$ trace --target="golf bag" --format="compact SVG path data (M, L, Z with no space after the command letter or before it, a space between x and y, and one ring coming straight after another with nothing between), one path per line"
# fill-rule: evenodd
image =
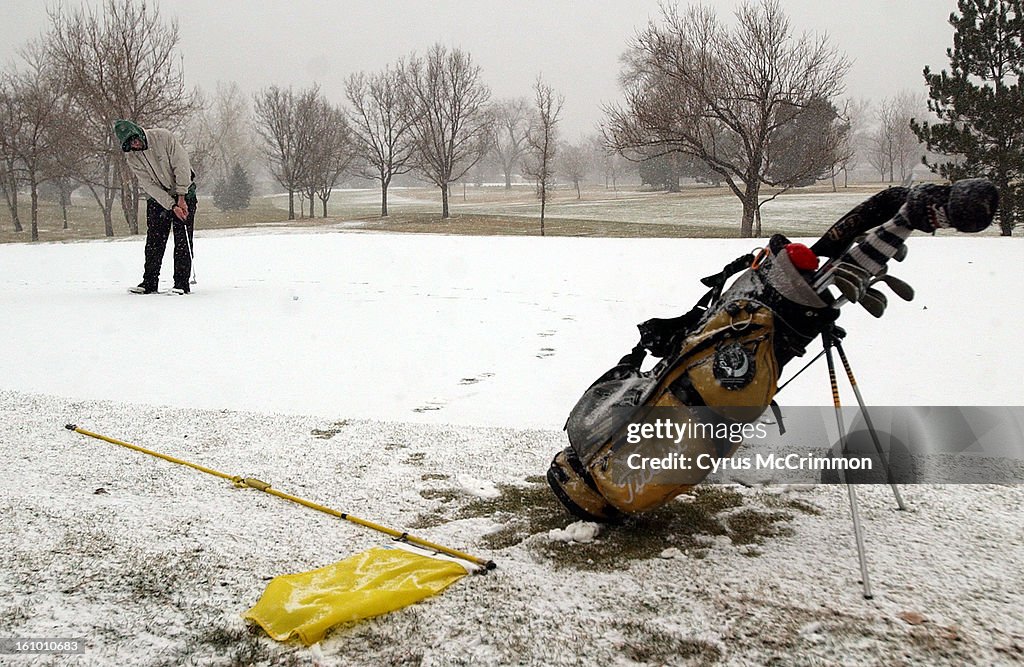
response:
M574 515L591 521L615 521L628 514L652 510L703 481L711 467L659 470L635 466L637 460L726 459L743 443L742 427L756 421L770 407L777 411L774 399L781 370L792 358L804 355L807 345L836 322L843 302L869 298L872 278L884 273L887 260L904 253L903 243L913 230L930 231L943 226L971 232L987 228L997 208L998 196L990 182L974 178L948 186L924 185L913 188L889 188L863 202L840 219L810 248L775 234L761 252L740 257L701 282L710 289L687 314L671 319L653 319L639 324L640 343L586 390L570 413L565 427L570 445L555 456L546 477L559 501ZM661 415L671 415L674 422L688 425L685 433L647 429L648 438L637 435ZM648 353L661 359L647 371L640 368ZM834 284L841 290L841 297L834 297L827 288ZM819 256L830 258L820 269ZM739 276L726 288L727 281L739 272Z

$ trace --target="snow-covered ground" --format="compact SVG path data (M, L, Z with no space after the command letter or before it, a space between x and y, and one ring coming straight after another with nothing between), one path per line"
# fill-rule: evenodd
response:
M87 655L57 664L573 664L965 664L1008 664L1024 660L1024 489L1016 486L914 486L904 492L912 511L896 512L887 488L866 486L860 494L876 598L862 600L844 489L837 487L748 489L716 486L650 522L599 531L571 525L540 481L552 455L564 445L561 423L583 389L635 343L637 321L680 314L703 292L698 280L751 248L752 241L408 236L321 231L197 234L197 284L189 297L126 294L142 272L142 239L0 247L0 455L4 459L0 504L0 637L84 637ZM845 309L846 347L868 402L895 405L1019 405L1024 359L1019 352L1024 248L1019 239L913 237L907 261L891 269L918 289L912 304L894 298L881 321L852 306ZM206 476L63 430L65 422L229 472L266 479L277 488L494 559L500 569L458 583L437 597L384 617L336 631L313 649L274 643L239 619L274 575L320 567L382 541L380 536ZM782 405L830 404L825 367L818 364L779 394Z

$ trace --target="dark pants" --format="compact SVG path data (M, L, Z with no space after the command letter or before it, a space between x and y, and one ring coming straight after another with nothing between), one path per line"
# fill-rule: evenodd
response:
M189 202L189 215L185 221L179 220L172 211L166 209L150 198L147 202L147 236L146 240L143 285L152 289L157 289L161 266L168 238L173 227L174 243L174 286L188 289L194 246L192 242L196 206L196 202Z

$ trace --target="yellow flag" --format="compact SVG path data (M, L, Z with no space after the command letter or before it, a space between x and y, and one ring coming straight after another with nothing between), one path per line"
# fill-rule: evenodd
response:
M243 614L243 618L257 622L274 640L283 641L296 637L307 646L319 642L329 629L336 625L382 614L408 605L439 592L467 574L467 568L453 560L444 560L397 548L374 548L328 566L307 572L280 576L271 580L257 604Z

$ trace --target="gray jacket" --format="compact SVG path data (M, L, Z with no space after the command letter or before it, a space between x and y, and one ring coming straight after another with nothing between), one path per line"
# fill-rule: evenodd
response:
M126 157L127 163L138 180L139 184L149 197L169 211L176 203L176 197L186 195L192 182L192 170L189 156L175 136L168 130L161 128L149 128L144 130L148 146L146 150L127 152Z

